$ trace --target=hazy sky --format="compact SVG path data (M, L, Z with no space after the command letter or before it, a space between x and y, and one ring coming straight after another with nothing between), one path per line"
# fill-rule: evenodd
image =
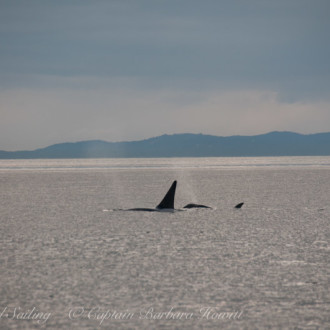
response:
M33 149L60 142L99 139L110 141L135 140L159 135L188 132L221 135L253 135L275 130L289 130L302 133L330 132L330 0L0 0L0 150Z

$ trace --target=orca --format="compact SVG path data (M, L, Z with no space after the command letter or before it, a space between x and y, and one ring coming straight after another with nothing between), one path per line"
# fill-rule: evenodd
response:
M157 206L156 208L137 208L127 209L127 211L137 211L156 212L173 212L174 210L174 201L176 189L177 181L175 180L172 184L170 188L162 200Z
M244 202L242 202L238 204L234 207L237 209L239 209L243 206Z
M184 211L187 209L197 208L212 209L212 207L200 204L190 203L186 205L181 209L175 209L174 206L174 202L177 183L177 181L175 180L161 201L156 207L157 208L141 208L119 209L113 209L113 211L134 211L155 212L165 212Z
M190 203L186 205L182 208L188 209L195 208L207 208L211 209L211 207L205 205L192 203Z

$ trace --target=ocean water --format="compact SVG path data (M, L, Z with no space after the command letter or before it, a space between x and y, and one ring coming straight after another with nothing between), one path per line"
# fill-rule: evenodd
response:
M48 160L0 160L0 266L0 329L31 329L35 328L76 329L330 329L330 157L272 157L266 158L204 158ZM112 211L117 208L156 207L174 180L178 180L175 207L180 208L190 202L210 205L214 209L197 209L171 213ZM241 210L233 208L238 202L245 202Z

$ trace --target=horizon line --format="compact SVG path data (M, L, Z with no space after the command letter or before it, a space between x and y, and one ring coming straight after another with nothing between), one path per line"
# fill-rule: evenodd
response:
M307 136L311 135L324 134L330 133L330 132L302 133L291 131L284 130L282 131L274 130L276 131L270 131L265 133L246 135L235 134L231 135L219 135L200 133L188 133L190 132L182 133L175 133L169 134L165 133L160 135L148 137L149 138L143 138L136 140L109 141L105 140L97 139L90 139L86 140L70 141L54 143L47 145L43 147L39 147L35 149L15 150L8 150L0 149L1 152L26 152L35 151L47 148L53 146L64 144L71 144L91 142L117 143L125 143L140 142L145 141L156 138L165 136L188 135L194 135L209 136L222 138L239 137L249 137L266 135L276 133L289 133L299 135Z

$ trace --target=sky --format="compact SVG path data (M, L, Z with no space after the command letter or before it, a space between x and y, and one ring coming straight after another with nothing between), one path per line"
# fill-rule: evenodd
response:
M86 0L0 0L0 150L31 150L57 143L99 139L109 141L124 141L139 140L164 134L187 133L201 133L221 136L261 134L272 131L292 131L305 134L330 131L330 1L324 0Z

